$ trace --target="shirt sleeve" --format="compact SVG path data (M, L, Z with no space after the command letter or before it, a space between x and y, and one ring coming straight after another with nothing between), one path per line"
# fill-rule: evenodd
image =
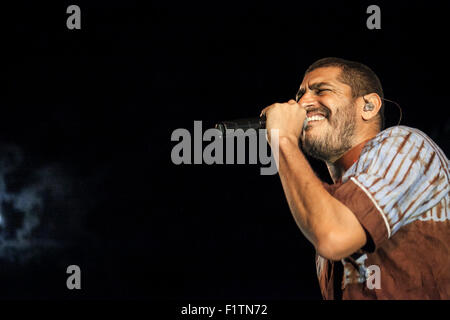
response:
M356 164L356 171L346 182L335 188L327 188L332 195L346 205L355 215L370 237L375 249L397 232L401 228L417 219L428 210L434 206L449 192L448 173L448 161L440 149L425 134L418 132L410 131L406 133L392 131L386 136L370 143Z

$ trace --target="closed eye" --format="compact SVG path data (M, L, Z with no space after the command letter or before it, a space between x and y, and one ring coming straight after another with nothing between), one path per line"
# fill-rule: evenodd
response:
M315 90L316 94L320 95L325 91L332 91L329 89L317 89Z
M325 88L321 88L321 87L329 84L324 83L318 83L310 86L310 90L314 92L315 94L320 96L321 95L326 91L334 91L331 89ZM296 99L295 97L296 102L299 102L301 98L302 98L306 91L306 90L302 88L301 90L300 88L296 95Z

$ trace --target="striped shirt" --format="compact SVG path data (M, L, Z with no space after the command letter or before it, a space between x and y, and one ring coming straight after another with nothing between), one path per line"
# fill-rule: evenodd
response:
M339 183L329 186L324 184L328 191L352 211L366 231L368 241L364 247L353 255L342 260L343 270L342 274L337 274L336 262L331 262L317 255L316 262L319 280L323 296L327 299L335 297L337 290L341 292L343 299L450 299L450 183L449 162L443 151L425 134L419 130L403 126L397 126L386 129L364 145L358 158L344 174ZM379 286L371 289L367 281L371 276L367 270L376 270L380 277ZM335 288L336 276L342 279L340 288Z

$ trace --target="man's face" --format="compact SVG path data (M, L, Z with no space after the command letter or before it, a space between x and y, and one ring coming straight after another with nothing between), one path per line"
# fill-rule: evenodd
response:
M356 110L351 91L351 87L343 83L338 80L341 70L336 67L317 68L305 75L298 94L300 106L306 109L308 122L304 129L301 137L302 147L304 151L313 157L326 161L334 162L352 147L352 143L355 130L356 118Z

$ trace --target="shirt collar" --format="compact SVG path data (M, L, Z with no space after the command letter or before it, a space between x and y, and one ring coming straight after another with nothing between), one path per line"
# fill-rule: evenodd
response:
M359 158L360 154L361 154L362 150L368 141L372 139L368 139L355 146L338 159L335 163L336 166L343 168L343 172L347 171Z

